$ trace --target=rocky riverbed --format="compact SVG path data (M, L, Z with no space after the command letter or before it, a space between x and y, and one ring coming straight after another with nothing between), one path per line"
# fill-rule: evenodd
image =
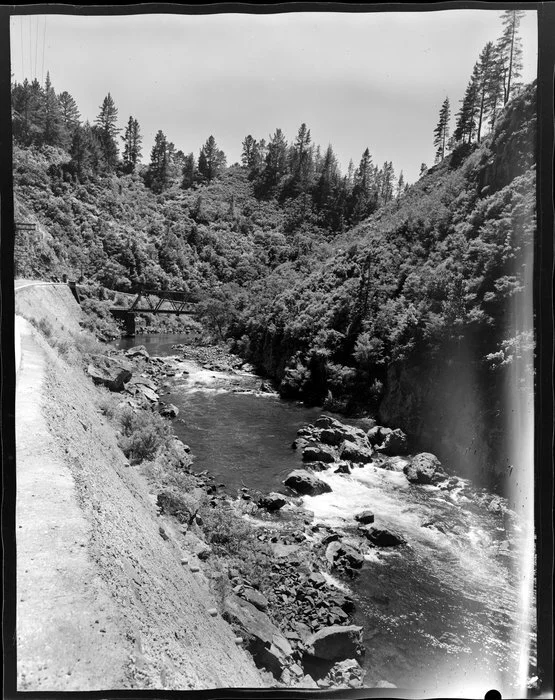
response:
M488 573L508 570L516 552L509 534L515 520L502 498L474 489L468 481L450 474L432 453L410 454L407 436L399 429L375 425L370 419L361 427L346 424L330 416L322 415L293 434L290 449L300 456L301 465L284 477L281 487L269 493L244 486L232 494L207 471L197 472L186 444L183 471L193 480L197 497L217 512L226 512L248 524L257 542L258 569L234 561L222 568L217 546L209 539L201 518L181 512L179 503L158 492L157 500L161 513L185 525L184 534L197 542L201 559L209 574L215 576L222 591L221 614L233 627L240 643L248 649L258 665L269 673L275 685L326 688L332 687L393 686L387 667L370 670L364 654L374 650L365 639L378 633L361 625L355 594L357 577L368 570L369 562L386 567L392 552L418 567L434 567L433 556L458 558L453 570L453 582L466 561L459 547L467 538L482 537L487 541L477 543L469 539L471 552L488 561ZM176 381L194 385L201 374L225 377L226 391L272 392L245 362L219 349L177 345L173 357L151 357L143 346L93 359L88 371L94 380L119 393L121 400L134 410L155 411L169 419L184 420L177 407L163 400ZM424 631L420 644L444 648L451 654L468 654L469 645L457 626L434 637ZM391 591L371 591L377 612L389 603ZM495 524L495 538L475 526L485 519ZM465 584L452 584L456 595ZM440 572L448 582L451 574ZM506 591L499 580L506 603Z

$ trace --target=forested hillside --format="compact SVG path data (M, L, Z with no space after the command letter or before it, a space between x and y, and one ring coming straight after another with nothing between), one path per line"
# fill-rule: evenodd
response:
M412 435L428 443L446 440L443 452L464 471L466 457L451 450L460 439L457 426L468 435L472 418L464 412L475 412L473 443L480 445L485 463L496 463L496 449L502 441L497 420L504 368L519 354L532 346L531 332L518 334L511 310L523 293L525 266L531 264L535 221L535 89L531 86L507 106L492 136L480 144L462 144L420 179L401 199L388 206L335 241L333 255L314 266L310 275L298 275L286 264L258 283L236 332L242 346L260 366L279 380L282 392L349 412L372 406L388 424L399 423Z
M117 126L117 107L108 93L94 125L81 121L77 104L67 92L56 94L48 76L44 89L36 82L13 85L15 220L38 223L37 233L16 232L15 267L19 276L68 275L115 290L132 291L141 286L190 290L203 299L204 318L217 340L229 340L238 351L276 381L282 394L348 413L369 412L406 430L416 445L436 451L457 470L467 471L467 445L471 444L490 474L502 463L501 388L507 366L532 346L531 328L517 328L512 310L524 292L524 280L531 260L535 222L536 86L518 87L518 11L505 12L505 30L497 44L488 43L476 63L450 137L450 101L444 99L435 131L436 164L428 169L423 163L419 180L409 186L389 161L377 168L367 147L357 167L342 175L331 145L324 151L312 143L310 129L303 123L291 144L279 128L267 141L246 136L241 163L226 167L226 157L211 135L196 156L177 149L159 130L147 165L141 164L142 140L138 120L130 116L122 137Z

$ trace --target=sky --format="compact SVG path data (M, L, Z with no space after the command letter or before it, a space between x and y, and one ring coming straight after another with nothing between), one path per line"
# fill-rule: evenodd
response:
M247 134L268 140L278 126L292 142L302 122L310 128L313 142L324 149L331 143L344 173L351 158L356 167L366 146L378 165L392 160L397 175L403 169L406 181L416 181L422 163L434 163L433 134L442 102L447 95L452 105L452 126L476 59L484 45L501 35L500 9L413 12L315 13L181 15L153 14L102 17L61 15L12 16L11 28L12 78L20 83L23 77L44 81L48 70L56 93L67 90L76 100L83 118L93 122L107 93L111 93L119 112L119 127L124 127L130 115L138 119L143 137L143 161L148 162L156 131L160 128L177 149L197 154L208 137L213 135L231 163L241 160L241 142ZM534 80L537 68L537 12L528 11L521 24L524 58L523 81Z

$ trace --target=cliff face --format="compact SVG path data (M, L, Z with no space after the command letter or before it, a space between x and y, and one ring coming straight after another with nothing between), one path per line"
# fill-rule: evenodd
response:
M100 394L80 368L67 363L30 324L23 322L16 405L18 494L18 590L25 591L18 603L18 684L20 690L58 691L121 688L197 689L231 687L260 687L264 684L250 656L235 643L233 632L220 616L212 617L208 611L217 605L209 589L208 573L182 565L183 558L193 562L197 559L171 521L159 515L140 468L131 466L118 446L116 434L99 409ZM16 293L16 310L40 324L60 342L63 331L79 334L80 311L67 286L32 286ZM29 406L35 406L35 416L30 421Z
M479 484L495 487L499 473L499 464L505 462L500 452L502 441L494 430L500 407L493 397L495 393L477 372L475 366L460 360L453 360L447 363L432 365L403 365L391 366L388 371L386 394L379 407L378 419L383 423L400 427L412 437L413 451L432 450L452 473L472 479Z

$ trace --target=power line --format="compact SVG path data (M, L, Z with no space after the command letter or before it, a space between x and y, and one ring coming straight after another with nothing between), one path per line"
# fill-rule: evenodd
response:
M32 16L29 16L29 68L30 78L31 80L32 64Z
M35 80L37 77L37 68L38 46L38 37L39 19L37 15L36 19L36 23L35 42Z
M46 27L46 15L44 18L43 45L42 58L42 73L41 82L44 82L44 67L45 47Z
M24 52L23 31L23 17L20 17L20 24L21 46L21 59L22 71L21 82L23 83L25 75L24 70Z

